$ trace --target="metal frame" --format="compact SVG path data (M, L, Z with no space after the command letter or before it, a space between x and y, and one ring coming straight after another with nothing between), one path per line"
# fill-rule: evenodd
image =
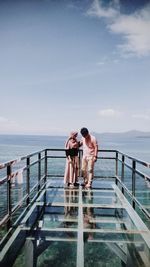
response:
M0 164L0 171L5 168L6 172L6 176L0 180L0 186L6 183L7 187L7 214L2 218L0 222L0 226L7 223L8 229L12 226L12 217L20 207L20 203L26 202L26 208L33 203L33 201L38 194L42 186L46 181L47 177L63 177L62 175L58 175L48 174L48 161L50 158L53 159L59 158L61 159L65 158L65 155L57 156L52 155L53 152L65 152L65 149L46 149L39 151L18 159L13 160L5 163ZM114 176L105 178L116 178L116 184L121 185L122 193L126 192L130 196L132 200L132 205L134 209L137 205L146 216L150 219L150 214L143 205L139 203L135 196L136 173L140 175L140 176L150 182L150 177L140 171L136 167L137 163L145 167L150 168L150 163L136 159L119 151L115 150L99 150L99 155L98 160L103 160L108 159L115 162L115 172ZM22 199L13 207L12 204L12 180L18 173L18 169L12 172L12 167L19 163L25 160L27 165L22 167L22 172L26 171L26 193ZM124 179L124 170L125 166L132 170L132 192L129 191L123 183ZM38 180L36 184L31 188L30 177L30 170L33 165L38 165ZM111 157L101 156L102 153L113 153L116 155ZM122 167L121 172L121 177L119 177L118 172L118 168L120 162ZM42 160L44 163L44 176L41 175L41 170ZM80 150L79 153L80 164L81 164L82 150ZM131 160L131 165L125 163L126 159ZM32 162L31 159L36 155L38 159ZM36 193L33 198L31 195L35 189L37 189ZM102 178L99 174L98 178ZM51 153L49 156L49 152Z
M55 200L50 203L46 201L41 202L41 198L50 190L55 194L55 190L61 194L62 188L45 188L30 209L15 231L11 238L9 240L6 246L2 249L0 257L2 264L7 263L7 254L11 248L15 246L15 241L19 236L21 232L27 233L27 237L21 245L27 248L32 247L31 251L26 251L27 254L26 257L28 261L30 257L30 267L37 266L33 263L37 261L38 256L36 252L37 247L35 241L34 233L38 230L33 220L32 225L28 226L28 222L34 211L36 207L42 207L37 217L40 223L40 217L45 207L55 206L64 207L70 205L70 207L74 207L74 206L78 208L78 213L77 228L69 228L59 227L53 228L47 227L43 227L41 223L38 229L40 233L38 234L40 239L40 234L44 235L44 242L45 246L41 253L49 246L45 242L56 241L77 242L77 248L76 267L84 267L84 244L83 235L87 233L97 233L102 235L101 239L88 240L89 243L95 242L98 243L102 242L106 244L113 253L115 253L117 257L119 257L122 262L127 263L127 253L128 245L141 245L143 249L143 247L147 245L150 249L150 232L123 195L116 185L112 186L111 192L115 193L120 201L121 201L121 205L115 204L114 205L108 204L98 206L101 210L102 208L109 209L117 210L122 209L126 210L129 216L134 223L137 229L128 229L121 229L121 227L114 229L109 228L107 229L95 228L97 229L92 228L85 229L83 223L83 207L93 207L97 209L97 204L85 204L83 201L83 193L88 191L83 190L81 186L75 191L78 192L78 203L73 203L55 202ZM108 234L130 234L134 236L134 234L138 234L142 236L143 240L137 242L133 240L122 240L117 242L111 239L105 240L103 238L103 233ZM48 233L52 232L68 232L77 233L77 238L69 238L49 237ZM143 262L148 259L148 255L140 254ZM92 191L101 193L106 190L100 189L94 189ZM117 225L123 222L115 217L116 221L113 222ZM10 262L15 260L15 255L12 254L9 260ZM104 223L104 221L100 221L96 217L93 221L98 223L100 222ZM124 248L119 244L126 244L126 248ZM20 247L16 247L16 251L19 251ZM31 232L33 232L33 236L29 236ZM144 266L150 266L146 262ZM105 223L111 222L106 220ZM9 267L13 265L7 265ZM127 221L125 219L124 223ZM31 243L29 241L30 239Z

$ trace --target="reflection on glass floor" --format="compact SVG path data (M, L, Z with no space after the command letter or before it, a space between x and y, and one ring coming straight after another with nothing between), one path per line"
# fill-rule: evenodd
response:
M48 184L16 230L4 248L1 253L1 266L26 267L36 267L61 266L74 267L72 266L85 267L111 266L120 267L146 267L150 266L150 232L132 208L127 202L122 194L113 181L102 181L104 180L95 181L91 190L84 190L81 186L71 189L62 187L62 181L58 179Z

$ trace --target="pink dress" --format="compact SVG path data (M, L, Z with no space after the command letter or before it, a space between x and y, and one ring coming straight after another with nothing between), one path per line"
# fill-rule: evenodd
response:
M64 178L64 184L70 184L72 185L76 183L78 179L78 172L79 164L78 153L79 145L77 139L75 138L70 137L67 141L65 146L66 152L66 164Z

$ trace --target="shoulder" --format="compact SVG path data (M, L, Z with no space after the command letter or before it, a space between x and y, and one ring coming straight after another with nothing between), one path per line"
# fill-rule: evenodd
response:
M92 141L93 139L95 142L96 138L96 137L92 135L90 135Z
M98 143L96 137L92 135L89 136L91 136L91 140L92 142L97 144Z
M65 144L65 148L68 149L70 148L70 142L71 144L70 139L68 139Z

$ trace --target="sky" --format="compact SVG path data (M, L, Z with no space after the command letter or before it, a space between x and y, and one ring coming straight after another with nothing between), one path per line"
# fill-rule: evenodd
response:
M150 131L150 4L149 0L86 0L80 1L76 0L0 0L0 134L33 134L56 135L65 135L74 130L79 130L83 127L87 127L89 131L101 133L106 132L121 132L133 130Z

